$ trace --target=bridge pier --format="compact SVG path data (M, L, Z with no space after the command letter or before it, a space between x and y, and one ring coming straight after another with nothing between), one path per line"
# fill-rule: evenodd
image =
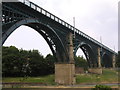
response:
M68 43L66 48L67 48L69 59L70 62L68 63L73 63L74 65L74 60L73 47L73 34L71 33L69 33L67 37L67 39Z
M72 33L69 33L66 38L68 42L66 46L68 54L69 60L70 61L66 63L62 62L64 63L59 63L55 64L55 82L59 84L66 85L72 85L76 83L75 74L75 66L74 61L73 46L73 40L72 42L73 38Z
M59 64L55 64L55 82L62 85L71 85L75 84L76 80L75 79L75 65L73 64L68 64L70 63L66 64L68 63L63 63Z
M99 46L97 52L98 50L97 54L98 53L97 59L98 57L98 67L93 68L89 68L88 71L89 73L98 74L102 74L102 72L101 59L100 49Z
M115 60L115 54L113 54L112 59L112 67L115 68L116 61Z
M98 46L98 68L101 68L101 57L100 52L100 48Z

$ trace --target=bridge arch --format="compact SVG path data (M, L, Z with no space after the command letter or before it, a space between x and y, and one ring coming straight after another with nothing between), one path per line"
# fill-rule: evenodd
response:
M92 47L88 44L84 42L79 43L76 47L75 46L74 53L75 56L77 51L80 47L81 49L85 55L86 58L88 63L89 67L95 67L96 66L95 57Z
M105 51L102 55L102 67L103 67L107 68L112 67L112 61L110 55L109 57L109 53L108 55Z
M20 21L18 21L10 26L9 28L5 29L5 31L2 36L2 43L3 45L6 40L12 33L13 32L19 27L22 25L24 25L32 28L38 32L40 34L41 34L44 39L45 39L49 46L53 54L56 59L56 62L67 62L68 60L67 54L64 46L60 38L54 30L53 28L48 25L41 23L38 19L32 18L28 18ZM3 30L4 32L4 27Z

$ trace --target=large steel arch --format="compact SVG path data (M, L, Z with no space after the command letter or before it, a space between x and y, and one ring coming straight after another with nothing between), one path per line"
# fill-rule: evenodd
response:
M95 55L94 54L92 47L88 44L84 42L80 42L75 48L74 51L74 55L76 55L78 49L81 48L81 49L85 55L86 58L88 63L89 67L96 67Z
M25 25L30 27L37 31L40 35L41 34L48 44L53 54L56 58L56 62L68 62L68 59L66 51L64 46L60 38L55 31L56 30L51 29L53 28L48 25L41 23L38 19L32 18L26 18L26 19L19 21L13 24L7 29L5 31L2 35L2 44L4 43L6 39L10 36L12 32L16 30L16 29L22 25ZM3 30L4 32L4 28L3 26Z

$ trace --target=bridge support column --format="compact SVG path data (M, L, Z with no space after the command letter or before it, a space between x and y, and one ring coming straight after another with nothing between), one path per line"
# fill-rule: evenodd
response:
M89 68L88 71L89 73L98 74L102 74L102 70L101 61L100 48L98 48L98 53L97 51L98 55L98 69L97 67L95 68Z
M71 85L75 84L76 80L75 79L75 65L73 64L66 64L60 63L62 64L55 64L55 82L62 85Z
M115 59L115 54L113 54L112 59L112 65L114 69L115 67L116 62Z
M101 57L100 52L100 48L98 48L98 68L101 68Z
M67 40L68 42L66 47L67 49L69 60L69 62L65 63L61 63L55 64L55 82L59 84L66 85L72 85L76 83L75 74L75 69L74 58L73 54L74 56L73 51L73 38L72 33L69 33L67 36Z
M68 63L73 63L74 65L74 60L73 47L73 34L71 33L69 33L67 39L68 37L68 45L67 46L68 50L69 60L70 62Z

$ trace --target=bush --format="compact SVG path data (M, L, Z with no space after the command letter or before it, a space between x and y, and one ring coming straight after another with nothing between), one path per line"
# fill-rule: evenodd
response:
M112 90L111 87L104 85L96 85L94 89L92 90Z

